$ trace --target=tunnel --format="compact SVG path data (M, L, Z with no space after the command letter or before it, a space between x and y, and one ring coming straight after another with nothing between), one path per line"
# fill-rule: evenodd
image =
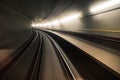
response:
M120 80L120 0L0 0L0 80Z

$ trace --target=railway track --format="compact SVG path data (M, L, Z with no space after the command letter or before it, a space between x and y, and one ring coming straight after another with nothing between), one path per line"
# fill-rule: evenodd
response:
M34 30L33 33L33 34L29 40L24 43L24 45L23 45L10 55L3 60L0 64L0 80L119 80L120 78L118 74L115 74L115 72L110 72L108 67L103 67L100 63L90 56L88 55L83 51L79 49L60 37L51 33L38 30Z

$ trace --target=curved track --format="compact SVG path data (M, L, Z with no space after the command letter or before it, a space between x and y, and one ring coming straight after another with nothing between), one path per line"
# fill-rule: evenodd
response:
M113 80L119 80L119 76L115 75L108 71L97 63L97 62L92 59L87 55L85 55L85 53L69 43L57 36L52 34L43 32L38 30L35 30L33 34L29 40L24 43L24 45L23 45L13 53L4 59L0 64L0 80L108 80L106 79ZM97 71L92 70L95 68L99 70ZM99 73L98 72L102 73L103 71L103 75L99 75ZM91 66L87 66L90 64L92 64ZM85 63L88 62L89 60L89 63Z

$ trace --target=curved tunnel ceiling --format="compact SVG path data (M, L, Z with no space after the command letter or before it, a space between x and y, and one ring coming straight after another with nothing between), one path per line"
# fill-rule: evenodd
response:
M76 9L86 12L85 14L89 14L87 10L92 3L98 0L1 0L5 3L6 3L11 7L12 7L24 15L31 19L35 19L35 18L39 19L39 18L43 19L53 17L51 16L56 16L60 14L65 11L73 9Z
M0 13L0 17L1 16L5 16L1 18L1 20L5 19L7 19L0 24L4 26L0 29L1 33L3 31L15 31L21 29L21 30L25 28L30 28L31 26L31 22L33 21L44 22L44 20L51 21L55 19L53 18L57 19L63 15L60 14L67 14L68 16L67 12L73 12L77 11L82 12L82 18L85 18L81 20L80 19L79 17L79 21L73 22L74 24L71 25L71 24L68 25L63 23L62 26L61 28L61 25L58 29L55 25L53 28L50 29L54 29L56 28L59 30L75 31L76 32L85 31L91 33L93 33L92 32L96 34L96 30L98 31L98 35L99 34L103 33L100 31L107 31L108 33L112 31L113 32L119 32L120 28L119 29L120 23L119 25L120 15L119 17L120 9L120 4L119 0L1 0L0 3L3 3L3 5L1 5L0 6L2 6L1 9L4 5L3 11L5 9L7 12L2 13L2 15ZM101 13L102 12L96 13L101 15L97 15L94 12L93 15L90 11L90 8L94 6L96 6L96 4L103 3L108 2L106 1L111 1L118 2L117 6L115 7L111 5L110 9L106 10L104 10L102 11L106 13L105 14L101 14ZM5 23L7 22L8 22L6 26ZM104 8L106 4L107 5L106 3L104 6ZM11 8L12 10L9 9ZM112 2L111 4L113 4ZM28 17L28 21L27 19ZM71 23L70 21L69 23ZM8 7L5 7L6 6ZM63 16L64 18L64 15ZM8 16L10 17L7 17ZM116 36L116 33L115 34Z

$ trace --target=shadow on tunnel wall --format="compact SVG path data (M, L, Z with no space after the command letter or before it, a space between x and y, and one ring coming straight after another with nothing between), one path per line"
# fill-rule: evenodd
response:
M20 40L21 42L25 39L28 39L29 37L32 33L30 26L31 21L25 16L20 13L11 7L7 4L1 1L0 2L0 49L2 45L5 44L13 46L13 44L15 49L17 47L16 42L18 45ZM14 43L8 44L6 43L10 42L12 41ZM13 48L12 46L11 48Z
M25 16L23 15L19 12L8 5L8 4L1 1L0 2L0 56L1 56L0 59L1 61L2 57L1 59L2 56L1 55L5 55L3 57L14 51L19 47L27 40L29 39L32 34L32 29L31 31L30 25L31 21Z

